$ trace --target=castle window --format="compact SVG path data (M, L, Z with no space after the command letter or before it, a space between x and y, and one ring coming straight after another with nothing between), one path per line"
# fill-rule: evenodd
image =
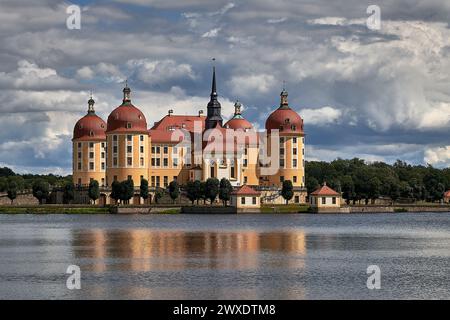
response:
M131 129L132 128L132 124L129 122L127 122L126 127L127 129Z
M280 155L284 155L286 153L284 151L286 150L284 148L280 148Z
M89 134L91 137L94 136L94 132L91 130L89 133Z
M113 146L113 153L117 153L118 151L118 147L117 146Z
M94 158L94 152L89 152L89 158L92 159Z
M78 152L78 159L81 159L82 157L82 153L80 152Z
M144 159L142 156L140 159L140 166L143 167L144 165Z
M127 146L127 153L132 153L132 146Z
M294 125L292 125L291 128L292 131L295 131L296 130L296 126Z
M89 148L93 148L94 147L94 143L92 142L89 143Z
M154 167L155 165L155 158L152 158L151 161L151 166Z
M168 166L168 158L164 158L163 161L163 166L166 167Z
M89 164L89 170L94 170L94 164L95 163L91 162Z
M168 146L164 146L163 149L163 153L166 154L168 153Z
M151 153L154 154L155 152L155 148L153 145L151 148Z
M285 163L284 160L285 159L279 159L279 163L281 168L284 168Z
M81 170L82 169L82 165L80 161L78 164L78 170Z
M127 164L128 166L132 166L132 157L127 157Z
M177 158L173 158L173 167L178 167L178 159Z
M127 141L132 141L132 135L127 135Z
M156 179L156 186L159 187L160 185L160 176L157 176Z
M281 144L283 144L285 140L284 139L283 137L280 137L279 142Z
M144 147L142 146L140 146L140 153L144 153Z
M105 157L105 152L101 152L101 158L104 159Z
M293 159L293 168L297 168L297 159Z
M82 146L82 145L79 141L78 146L79 150Z
M118 161L117 157L114 157L113 160L113 166L117 166L118 165Z
M244 184L247 184L248 179L247 176L244 176Z
M105 163L103 162L102 161L101 166L102 170L105 170Z
M155 176L151 176L151 186L154 187L155 185Z
M297 148L293 148L293 155L297 155Z
M140 141L144 141L144 136L142 135L140 135Z
M297 183L297 176L293 176L293 183Z
M118 139L117 135L113 135L113 141L117 141Z
M296 144L297 142L297 138L295 137L293 137L293 143Z
M168 176L164 176L164 187L167 187L168 185Z

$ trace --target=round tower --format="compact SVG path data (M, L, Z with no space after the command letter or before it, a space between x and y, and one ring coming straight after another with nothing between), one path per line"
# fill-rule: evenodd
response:
M106 183L110 186L113 181L123 181L128 179L132 179L135 186L140 186L141 179L148 179L148 168L149 138L145 116L140 110L131 103L131 90L127 84L123 90L123 101L121 105L112 111L107 120L106 138L108 147L106 175Z
M75 185L84 186L88 186L91 180L97 180L100 186L105 185L106 153L106 137L105 133L106 127L106 123L99 117L95 113L94 106L95 102L91 96L88 102L88 113L76 123L73 133L73 180Z

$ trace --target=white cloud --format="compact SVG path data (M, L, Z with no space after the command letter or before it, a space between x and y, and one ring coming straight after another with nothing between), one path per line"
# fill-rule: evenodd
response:
M238 75L232 77L228 84L230 85L233 94L238 96L247 97L251 96L255 94L255 92L260 93L265 93L273 89L276 85L276 80L274 76L267 74L252 74L248 75Z
M307 125L312 124L310 125L315 125L320 126L338 123L342 115L342 111L332 107L326 106L321 108L313 109L303 109L299 111L304 120Z
M287 17L280 17L282 18L273 19L269 19L268 18L267 23L272 24L276 24L284 22L287 20Z
M195 79L196 76L190 64L182 63L178 64L176 61L168 59L166 60L158 60L141 59L137 60L130 60L127 62L127 66L130 70L130 72L134 73L139 80L149 84L154 84L163 83L170 80L183 79Z
M222 29L220 28L216 28L212 29L206 32L202 35L202 38L212 38L217 37L219 32Z
M445 166L446 167L450 166L450 146L446 146L444 147L430 147L425 150L424 155L424 162L435 166L441 167Z

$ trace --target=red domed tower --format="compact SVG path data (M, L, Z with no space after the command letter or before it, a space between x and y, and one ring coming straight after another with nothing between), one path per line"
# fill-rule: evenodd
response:
M284 88L280 95L280 107L270 114L266 121L265 127L268 135L269 151L272 138L275 138L277 133L279 134L279 169L277 174L264 177L264 184L271 186L281 186L284 180L291 180L295 189L302 191L305 185L304 164L304 141L303 120L298 113L291 109L288 103L288 93ZM295 193L293 201L300 198L294 198L297 196L301 197L300 202L304 202L304 196L307 194L299 193Z
M87 186L91 180L97 180L101 186L105 184L106 152L106 137L105 133L106 127L106 123L100 117L95 114L94 106L95 102L92 97L88 101L88 113L76 123L73 133L73 178L74 184L79 185Z
M235 110L234 116L224 125L225 128L229 128L235 130L240 129L244 131L248 130L253 129L253 125L242 116L241 110L242 104L238 101L236 101L235 106L234 104Z
M135 186L140 186L140 180L148 178L148 157L150 144L146 119L143 113L131 103L131 90L127 84L123 90L123 101L121 105L112 111L108 118L106 133L108 148L106 178L107 185L111 185L114 180L121 181L128 179L132 179Z

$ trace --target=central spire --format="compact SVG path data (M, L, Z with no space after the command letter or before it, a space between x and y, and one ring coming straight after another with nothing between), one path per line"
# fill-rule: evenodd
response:
M223 120L221 114L221 106L217 98L218 98L216 82L216 78L215 65L213 65L212 85L211 88L210 100L207 106L207 115L205 125L205 129L209 129L214 128L218 125L222 128ZM212 61L215 61L214 57Z
M211 95L211 99L217 99L217 94L216 83L215 66L213 66L213 73L212 84Z

